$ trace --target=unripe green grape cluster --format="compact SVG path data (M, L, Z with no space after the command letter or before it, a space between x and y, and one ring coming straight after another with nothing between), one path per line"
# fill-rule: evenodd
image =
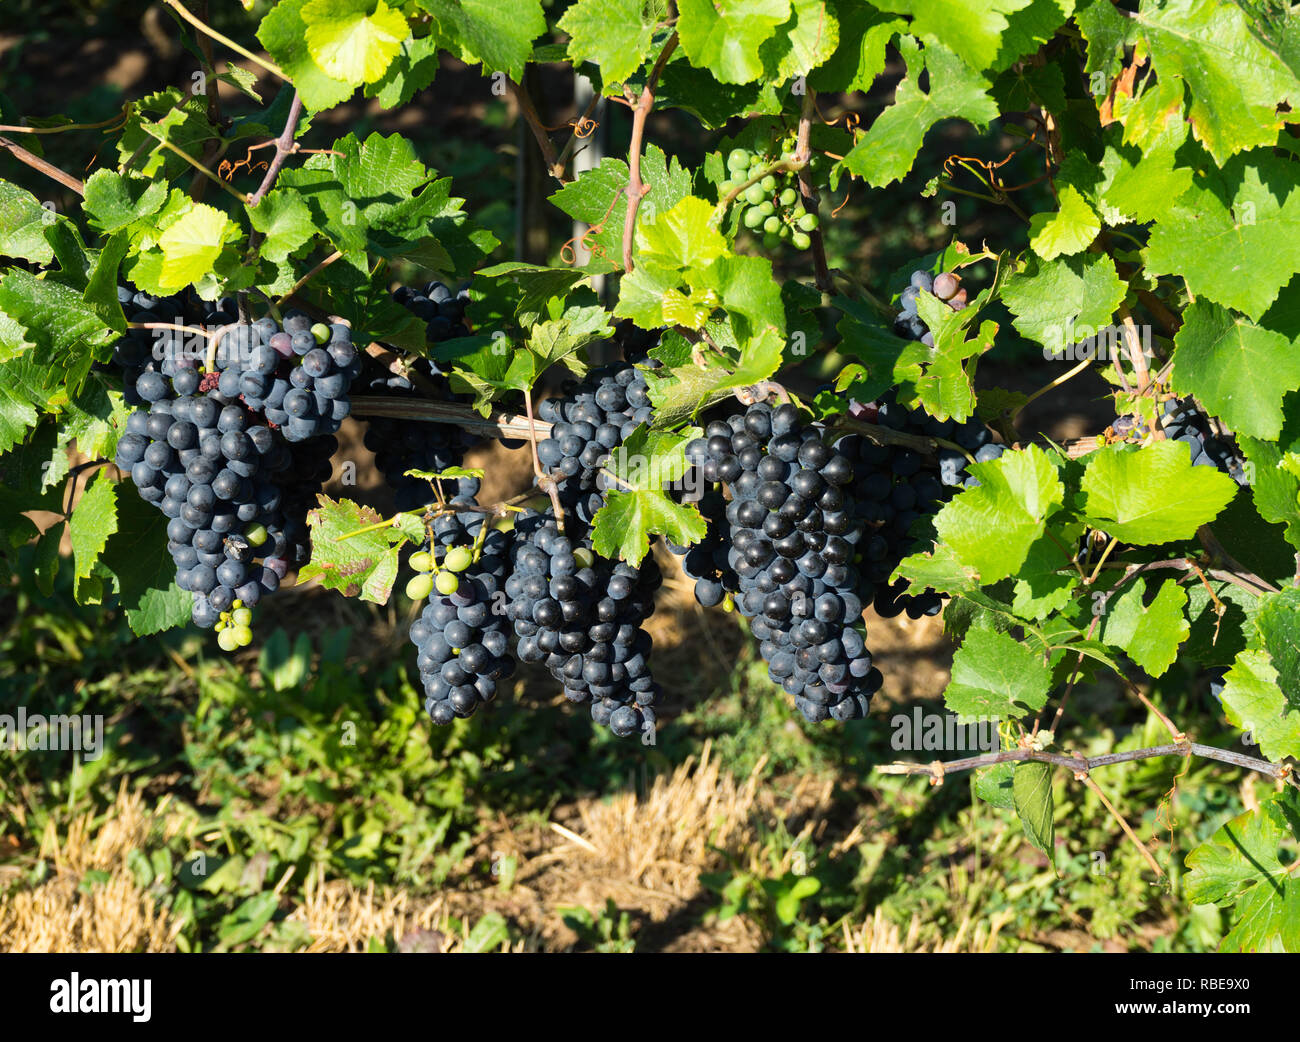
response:
M734 202L742 225L761 237L765 248L774 249L787 242L797 250L808 250L811 244L811 233L819 227L819 219L816 213L808 212L800 193L797 174L781 172L767 175L741 192ZM728 178L719 186L724 196L778 161L776 157L737 147L727 157ZM794 154L788 149L779 156L780 160L791 160ZM812 164L815 175L819 156L814 156Z

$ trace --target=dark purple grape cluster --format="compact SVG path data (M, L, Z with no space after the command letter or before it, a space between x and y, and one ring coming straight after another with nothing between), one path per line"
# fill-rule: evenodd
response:
M561 534L553 517L531 511L516 518L511 571L504 588L508 599L508 612L518 636L517 657L524 662L544 663L572 703L589 704L592 718L620 737L653 734L658 687L650 672L651 638L641 626L654 610L654 594L663 578L652 556L635 567L596 555L586 534ZM582 526L566 518L566 532Z
M482 533L482 525L490 523L485 515L461 511L434 519L432 553L444 563L453 550L464 556L469 547L469 565L458 572L444 568L439 578L451 580L433 592L418 618L411 625L409 635L417 650L417 663L426 693L425 707L434 723L443 724L472 715L479 705L495 700L499 681L513 674L516 663L509 650L509 629L504 610L503 591L510 562L510 536L492 527ZM454 501L466 506L473 501L462 498Z
M462 464L466 452L483 440L455 423L417 422L387 417L368 417L364 443L375 456L375 463L394 493L395 507L403 511L417 510L436 499L431 482L407 475L410 470L438 473ZM427 322L426 333L429 344L470 335L463 316L468 299L468 283L455 296L440 282L431 282L422 293L412 287L398 287L393 299ZM381 370L371 373L368 380L371 390L398 397L416 397L416 389L409 379ZM456 401L447 379L430 359L417 359L414 366L443 401ZM478 495L480 484L477 478L443 479L443 491L449 498Z
M1208 419L1191 400L1169 399L1163 405L1162 428L1167 438L1188 443L1193 465L1213 466L1227 474L1242 487L1248 484L1245 460L1232 444L1212 431Z
M287 431L271 425L261 402L229 384L237 365L227 365L220 375L203 373L207 354L202 337L195 345L179 330L132 328L114 345L114 359L122 371L125 401L136 406L117 445L115 461L131 478L142 498L158 507L168 519L167 534L178 586L193 594L192 621L208 629L222 623L232 610L252 607L266 594L274 591L290 569L305 563L311 553L306 515L329 476L336 440L328 435L292 442ZM226 325L231 313L181 297L157 299L122 286L118 295L133 323ZM224 338L228 350L246 347L255 356L268 327L237 325ZM248 628L243 622L218 636L228 651L249 641L233 639Z
M740 590L738 577L728 561L731 547L729 525L727 519L727 501L718 485L708 484L695 504L707 526L705 538L688 547L667 543L668 549L681 558L684 573L694 581L694 595L699 605L708 608L722 604L728 593L735 594Z
M653 411L643 372L626 361L592 370L581 383L570 381L562 387L562 396L541 401L537 411L539 418L553 425L548 437L538 442L538 459L546 471L563 475L559 492L562 505L572 509L582 523L589 523L604 501L600 471L613 449L627 439L639 425L651 422Z
M263 416L267 424L282 431L286 440L297 443L337 432L343 419L350 414L349 388L362 368L363 360L352 340L352 330L346 323L314 323L301 311L288 311L282 325L268 316L247 325L229 325L215 352L218 390L226 400L241 400L250 410ZM229 313L219 312L211 318L234 318Z
M870 697L880 687L881 677L865 645L857 551L866 529L856 515L853 461L826 443L821 427L803 423L794 405L771 406L761 401L725 421L710 422L703 436L687 445L687 459L701 468L704 482L726 484L732 495L724 513L731 538L726 563L736 576L735 608L749 621L772 679L795 698L796 707L811 721L852 719L866 714ZM705 599L712 599L716 587L706 584Z

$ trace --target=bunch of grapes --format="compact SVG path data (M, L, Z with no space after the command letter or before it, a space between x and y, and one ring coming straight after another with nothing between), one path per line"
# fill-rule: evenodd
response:
M710 459L705 459L699 476L706 486L696 505L707 526L707 531L703 539L689 547L668 543L668 550L682 558L683 572L694 581L694 596L701 606L709 608L723 603L728 593L739 593L739 579L729 563L730 535L726 513L728 504L718 485L717 464Z
M407 585L406 593L417 601L430 598L418 618L411 625L409 635L417 650L417 664L426 694L425 708L434 722L442 725L472 715L479 705L495 700L498 681L511 676L516 664L509 652L509 634L500 601L509 565L510 537L490 524L486 515L463 510L436 518L432 523L433 538L430 548L412 554L409 562L417 574ZM472 506L472 500L459 498L452 505Z
M431 482L406 474L411 470L439 473L462 464L466 452L482 439L454 423L416 422L387 417L368 417L364 443L375 455L375 464L393 490L397 510L417 510L435 499ZM468 300L468 283L455 296L440 282L431 282L422 293L411 287L398 287L393 298L426 322L427 342L436 343L470 335L462 317ZM415 397L415 389L410 380L383 370L370 376L370 388L401 397ZM415 362L416 370L443 400L456 400L448 381L433 362L422 358ZM477 495L480 485L478 478L444 479L444 489L452 497Z
M1213 466L1227 474L1243 487L1248 484L1244 459L1231 443L1218 436L1212 431L1208 420L1191 399L1169 399L1163 405L1162 428L1167 438L1189 443L1192 465Z
M553 425L547 437L537 444L538 459L546 471L562 475L559 492L562 505L573 509L580 521L588 524L602 504L600 471L613 449L627 439L639 425L651 421L653 413L645 379L641 370L624 361L593 370L581 383L570 381L563 388L563 396L542 401L537 409L539 418Z
M704 436L687 445L687 458L703 468L705 481L715 477L730 488L731 500L724 511L731 530L727 564L736 576L735 607L749 622L772 679L795 698L796 707L811 721L852 719L866 714L869 698L882 682L865 644L858 590L861 579L855 564L864 528L856 516L853 461L825 443L820 427L801 423L796 407L786 404L774 409L760 401L741 414L708 424Z
M799 189L797 175L785 171L775 174L769 173L743 190L735 203L741 224L758 235L762 235L765 248L772 250L785 241L798 250L808 250L811 244L810 234L820 226L817 213L807 211ZM720 186L721 195L725 195L775 164L778 158L735 147L727 157L728 176ZM794 141L787 140L779 159L785 161L793 159ZM813 158L813 173L820 173L820 155Z
M654 609L654 593L663 580L654 558L648 557L637 567L595 555L587 534L561 534L553 517L531 511L516 519L511 573L505 584L509 615L519 638L517 652L520 661L544 663L572 703L589 704L592 718L620 737L652 731L655 720L654 708L659 692L648 667L652 640L641 626ZM566 518L566 531L575 527Z

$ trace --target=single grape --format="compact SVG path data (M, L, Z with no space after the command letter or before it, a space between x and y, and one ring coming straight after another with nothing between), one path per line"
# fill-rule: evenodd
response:
M810 213L806 213L797 219L797 224L799 229L804 232L811 232L817 229L820 223L818 215Z
M421 601L427 598L433 590L434 584L433 576L426 572L421 572L412 577L407 583L405 587L406 596L413 601Z
M448 550L443 562L443 567L452 572L461 572L468 568L473 560L472 552L468 547L458 546Z
M221 628L218 633L217 640L220 649L229 653L235 651L239 646L237 634L235 628L225 627L222 623L217 623Z
M325 344L331 339L331 327L323 323L316 323L311 327L310 331L317 344Z
M408 563L412 569L418 572L428 572L432 571L434 564L431 554L426 551L417 551L411 555Z
M459 589L460 581L457 575L453 571L444 570L438 573L436 580L434 584L438 592L444 596L450 596L455 593Z

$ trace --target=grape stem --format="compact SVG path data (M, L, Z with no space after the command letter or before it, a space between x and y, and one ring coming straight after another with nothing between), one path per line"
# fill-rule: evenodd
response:
M42 173L78 194L84 197L84 183L45 160L35 155L21 146L5 137L0 137L0 146L7 150L22 163Z
M290 82L290 78L276 64L266 61L204 23L190 12L177 0L164 0L181 18L206 35L216 40L286 82Z
M678 33L674 30L667 40L634 107L632 134L629 150L629 182L625 192L627 199L622 246L623 269L629 273L633 270L633 250L637 213L643 197L650 191L650 187L643 183L641 176L641 155L646 121L654 104L654 91L660 74L679 44Z
M765 177L779 173L800 173L807 164L806 160L800 161L795 159L773 161L769 166L760 169L753 175L731 189L720 199L715 209L715 221L720 220L729 206L744 192L750 187L762 181Z
M819 207L819 195L809 176L808 165L811 153L810 139L812 118L816 112L815 91L810 87L806 87L798 129L795 160L799 165L797 172L801 194L805 200L807 212L816 215ZM824 241L821 229L819 224L809 235L814 264L816 286L825 296L834 295L834 286L828 267Z
M1187 741L1091 757L1068 756L1031 749L1018 749L928 764L918 763L899 763L880 765L875 768L878 773L894 775L930 775L936 784L941 784L947 774L979 769L1007 762L1041 762L1068 768L1077 774L1085 775L1098 768L1114 764L1170 756L1198 756L1255 771L1296 786L1291 767L1285 764L1276 764L1220 748Z

